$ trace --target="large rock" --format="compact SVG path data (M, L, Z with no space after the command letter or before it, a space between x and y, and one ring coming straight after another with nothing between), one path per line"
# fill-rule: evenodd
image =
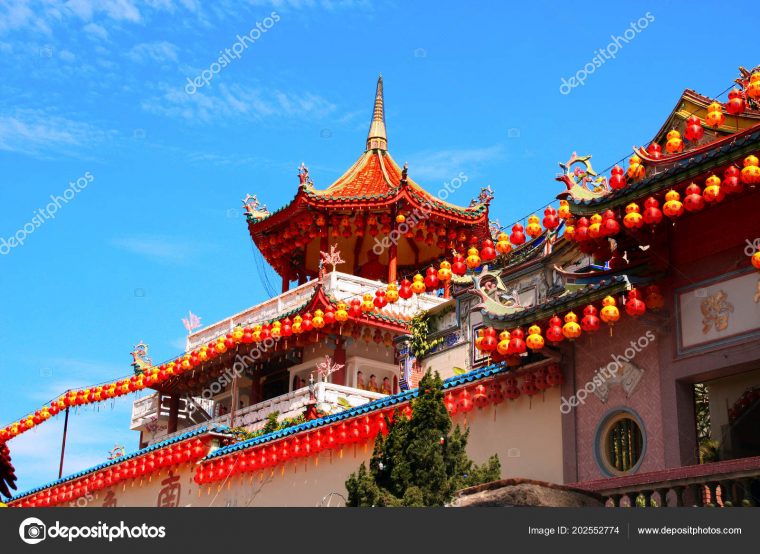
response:
M603 502L599 495L585 491L551 483L518 478L495 481L464 489L458 491L450 504L451 507L502 507L506 506L545 507L603 507Z

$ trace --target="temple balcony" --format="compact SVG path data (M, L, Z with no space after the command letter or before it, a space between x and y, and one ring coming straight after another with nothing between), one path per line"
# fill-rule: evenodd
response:
M177 432L168 433L169 409L164 396L164 402L160 403L158 393L136 400L133 406L132 429L143 431L143 445L147 446L188 432L205 425L212 424L241 427L249 431L256 431L264 427L270 414L278 413L278 420L294 418L304 413L310 396L308 387L303 387L291 392L236 410L233 417L224 402L201 399L184 400L180 408ZM382 398L384 394L336 384L320 382L314 385L318 411L327 414L337 413Z
M574 484L576 487L600 494L608 507L665 507L684 506L707 507L728 507L757 506L760 502L760 456L752 457L688 466Z
M300 307L310 300L320 280L312 280L270 299L188 335L186 350L190 351L232 330L237 326L249 326L279 318L283 314ZM335 271L326 274L322 281L325 293L338 302L360 297L365 293L370 293L374 296L376 290L385 285L379 282L336 271ZM400 299L395 303L386 305L379 313L399 319L410 319L420 311L426 311L446 301L445 299L431 294L423 293L406 300Z

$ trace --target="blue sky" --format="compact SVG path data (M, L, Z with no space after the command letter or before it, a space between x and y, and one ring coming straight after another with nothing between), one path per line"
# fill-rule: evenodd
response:
M553 177L573 151L590 155L600 171L652 137L687 86L709 96L723 91L738 74L737 67L760 64L756 30L760 19L748 11L734 18L707 2L573 5L572 9L544 4L433 2L119 0L11 1L0 3L0 241L10 238L56 195L89 172L93 180L17 246L0 257L0 335L4 343L0 359L0 424L7 424L70 387L93 384L128 374L132 345L147 341L155 361L181 353L185 332L180 320L191 309L206 325L266 298L240 208L243 196L256 193L271 209L284 205L296 193L298 164L306 162L317 187L327 187L363 152L377 74L384 74L389 149L399 163L409 162L410 175L433 192L463 171L470 180L448 199L465 205L487 184L496 191L491 213L505 225L548 203L563 188ZM71 419L66 474L102 461L116 442L135 450L138 436L128 430L131 398L80 411ZM56 478L62 422L60 417L10 443L22 490ZM186 85L274 11L279 19L192 95ZM558 88L612 41L649 12L647 25L567 95Z

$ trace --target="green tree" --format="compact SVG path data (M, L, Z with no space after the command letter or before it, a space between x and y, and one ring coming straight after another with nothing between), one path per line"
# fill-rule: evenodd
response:
M478 466L467 456L466 449L469 430L462 432L457 425L453 430L450 416L445 407L442 381L437 373L427 372L420 382L418 397L412 401L413 417L409 420L399 412L395 412L387 437L378 434L368 469L363 462L356 473L352 473L346 482L349 506L441 506L451 500L455 491L468 486L500 479L501 471L498 456L494 455L483 466Z

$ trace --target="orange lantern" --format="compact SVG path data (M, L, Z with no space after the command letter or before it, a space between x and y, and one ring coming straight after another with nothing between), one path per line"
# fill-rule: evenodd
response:
M558 211L558 217L562 219L569 219L571 216L568 200L560 200L560 203Z
M617 309L615 298L608 296L602 300L603 307L600 314L602 320L610 326L611 329L621 316L618 307Z
M723 112L722 107L720 103L715 101L708 106L707 110L707 114L705 119L708 124L713 127L717 128L724 124L726 118Z
M399 297L398 289L398 285L394 282L387 285L386 294L386 300L392 304L398 301ZM336 314L336 320L337 318L337 312Z
M629 161L629 166L627 172L629 179L636 181L641 179L645 176L646 172L645 168L641 162L641 158L637 155L634 154Z
M529 349L536 351L542 349L544 346L544 340L541 334L541 328L537 325L531 325L528 330L528 336L526 340L526 344Z
M500 355L505 356L509 353L509 347L510 335L509 331L505 330L500 333L499 337L499 341L497 345L497 351Z
M755 155L749 155L744 159L743 166L744 166L741 171L741 181L745 184L756 184L760 183L760 163L758 159Z
M465 261L468 268L473 269L477 268L481 263L481 259L479 255L478 249L474 247L468 248L468 255Z
M527 221L527 225L525 230L526 234L532 238L538 237L542 233L542 229L540 225L538 216L534 214L529 216Z
M422 274L417 274L413 277L413 281L411 285L411 291L415 294L421 294L425 292L426 288Z
M666 151L671 154L678 153L682 151L684 147L680 132L674 129L667 133L667 141L665 147Z
M643 217L640 213L640 207L635 203L631 203L626 206L626 214L623 221L624 226L629 229L640 229L643 225Z
M513 249L509 241L509 237L505 232L500 232L497 237L496 250L501 254L507 254Z
M680 194L674 190L670 190L665 196L666 203L663 206L663 214L672 219L682 216L684 210L682 202L680 202Z
M440 264L437 274L437 276L440 281L445 283L451 280L452 273L451 268L451 263L445 260L443 260Z
M721 179L715 175L712 175L707 178L704 189L702 194L706 203L716 203L722 201L725 195L721 189Z
M562 329L563 335L569 340L573 340L577 338L581 335L581 328L577 321L578 321L577 315L574 312L570 311L564 318L565 323Z

